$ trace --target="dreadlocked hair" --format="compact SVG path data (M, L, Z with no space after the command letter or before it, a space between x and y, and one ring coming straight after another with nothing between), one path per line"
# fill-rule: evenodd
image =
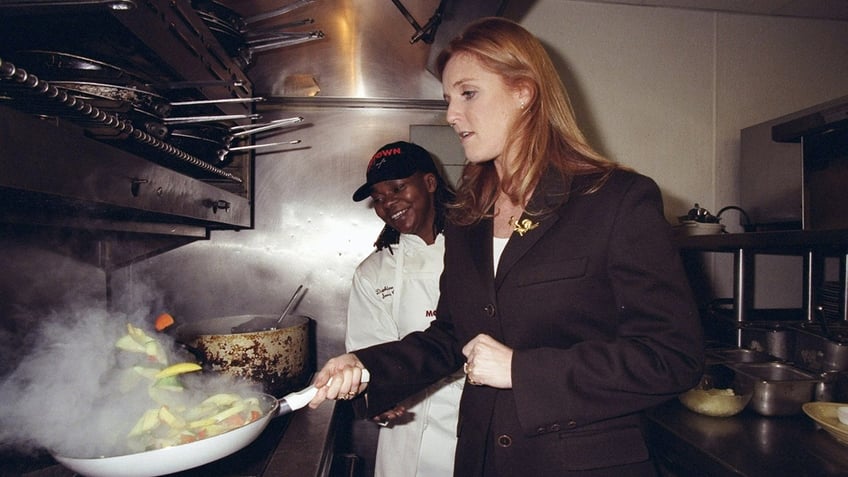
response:
M443 232L447 219L447 210L449 206L455 199L455 194L453 189L443 178L441 174L435 173L437 185L434 195L435 218L434 223L434 232L437 234ZM393 254L393 250L391 246L398 243L400 238L401 233L389 225L385 225L378 236L374 244L378 251L388 247L389 252Z

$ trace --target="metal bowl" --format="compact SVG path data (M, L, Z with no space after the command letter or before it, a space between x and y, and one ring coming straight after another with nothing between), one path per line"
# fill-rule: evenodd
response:
M749 405L756 412L765 416L775 416L792 415L800 413L802 409L802 405L813 400L816 386L820 381L816 376L787 364L775 362L769 363L739 363L730 366L736 371L739 378L752 388L753 396Z

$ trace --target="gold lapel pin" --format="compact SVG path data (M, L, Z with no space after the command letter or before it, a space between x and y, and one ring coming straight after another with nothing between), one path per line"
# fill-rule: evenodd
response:
M524 219L517 222L514 217L510 217L508 224L512 227L513 230L519 234L519 236L523 237L525 233L529 232L531 230L536 228L539 224L528 219Z

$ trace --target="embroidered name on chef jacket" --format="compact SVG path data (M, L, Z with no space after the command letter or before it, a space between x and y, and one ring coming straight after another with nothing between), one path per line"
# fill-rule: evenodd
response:
M390 285L383 286L385 287L375 289L375 292L378 297L383 300L393 297L394 293L394 287ZM436 315L436 309L426 309L425 312L425 316L430 319L435 319Z

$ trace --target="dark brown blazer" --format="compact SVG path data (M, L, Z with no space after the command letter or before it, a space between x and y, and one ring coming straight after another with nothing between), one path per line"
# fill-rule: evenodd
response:
M514 232L502 254L496 274L493 266L491 219L469 227L449 226L446 230L445 266L441 281L441 296L436 319L427 330L409 335L402 340L355 352L373 376L364 400L372 417L463 364L462 346L479 333L486 333L513 349L512 389L504 390L466 384L461 404L455 476L649 475L653 472L641 428L641 412L673 397L697 383L702 372L703 342L697 310L664 214L660 190L651 179L629 171L615 171L600 190L585 195L595 176L579 176L570 181L548 172L533 195L530 210L542 204L552 210L540 217L525 216L539 225L522 236Z

